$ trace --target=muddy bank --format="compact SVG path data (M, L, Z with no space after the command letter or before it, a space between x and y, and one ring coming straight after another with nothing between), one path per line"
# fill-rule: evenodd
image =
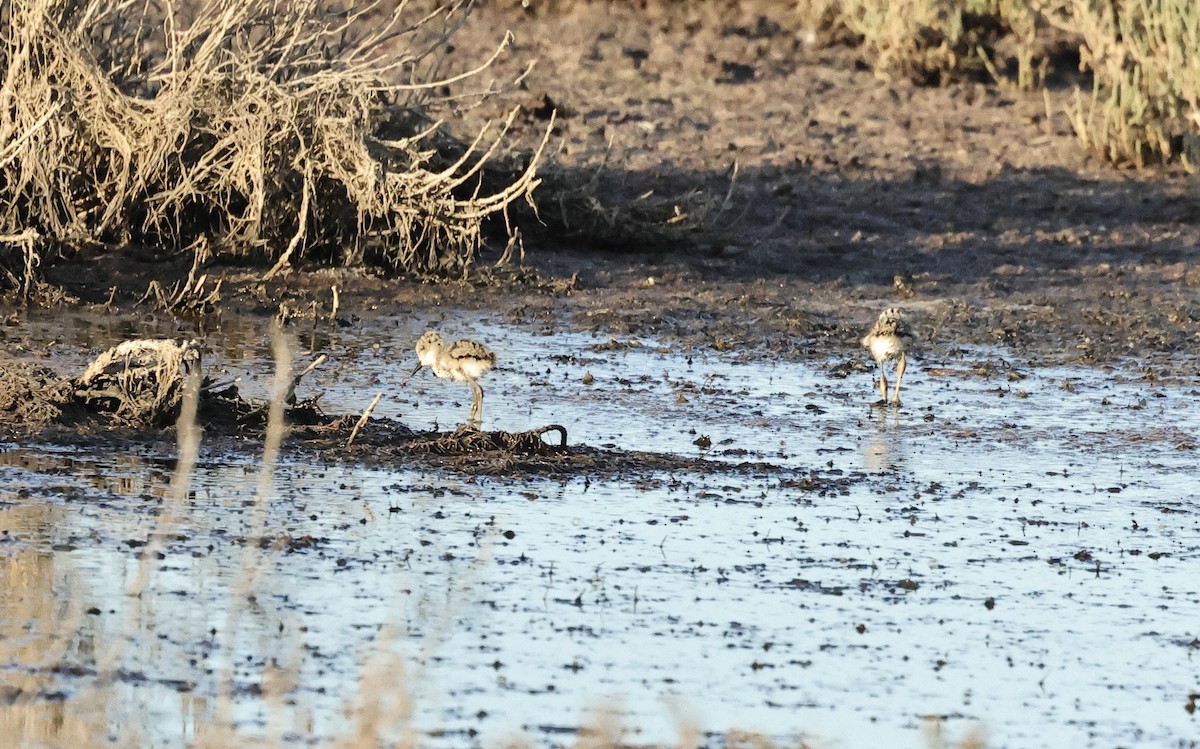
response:
M663 244L651 233L623 241L605 257L561 253L563 245L588 247L588 237L531 245L527 260L556 278L578 274L583 287L564 308L581 327L676 340L695 346L744 346L793 358L851 350L857 334L879 308L894 303L922 312L930 345L999 344L1037 360L1104 365L1127 357L1146 362L1149 375L1195 375L1190 355L1200 339L1200 224L1195 178L1177 170L1119 171L1099 162L1080 145L1065 111L1076 86L1092 87L1067 64L1043 94L985 81L926 87L877 76L857 48L818 39L786 6L753 1L698 6L574 3L536 4L529 12L501 3L487 5L462 30L464 42L454 57L463 58L496 28L512 28L517 42L498 65L512 75L533 59L537 65L505 102L526 105L533 138L537 104L558 106L560 145L547 169L598 177L601 197L613 206L658 204L662 224L696 218L700 227ZM554 195L547 195L544 211L555 211Z
M901 306L911 315L928 350L944 353L965 345L999 345L1034 363L1109 365L1128 358L1145 363L1147 376L1191 376L1198 370L1190 355L1200 339L1200 302L1196 302L1200 260L1190 248L1134 255L1117 250L1089 253L1075 248L1055 256L1034 249L1004 254L1008 262L974 275L962 266L983 262L978 255L925 253L896 260L897 253L862 249L835 268L772 274L735 261L659 255L619 256L559 251L530 253L524 267L482 273L471 280L432 285L349 270L294 274L283 283L264 284L253 271L224 269L224 299L215 315L180 317L179 326L193 335L220 331L222 316L283 316L295 330L326 331L331 324L344 328L380 312L421 315L449 309L492 310L504 315L516 327L533 331L565 328L694 349L743 350L749 355L792 361L833 356L863 358L856 340L884 306ZM77 300L107 299L110 286L138 288L123 268L94 266L83 277L104 279L81 284L77 268L54 279ZM119 318L161 318L162 312L135 306L137 293L118 292L110 302L92 302L92 310L113 309ZM36 349L38 345L10 326L5 340ZM336 320L328 320L335 285L341 302ZM918 272L890 272L920 264Z
M244 397L237 384L199 375L199 347L193 341L129 340L105 351L80 375L63 377L50 368L24 363L0 363L0 440L24 444L39 442L86 449L136 444L172 449L188 386L197 388L195 418L204 435L206 450L234 454L258 449L270 429L271 402ZM794 472L764 461L722 462L611 445L608 450L569 442L567 428L555 424L514 432L460 427L450 430L415 430L396 418L371 416L374 402L363 415L327 413L321 405L321 392L297 393L303 377L316 367L295 376L280 406L288 456L299 459L397 469L425 466L476 475L625 478L676 473L781 475L810 491L835 491L848 480ZM197 376L189 386L188 374Z

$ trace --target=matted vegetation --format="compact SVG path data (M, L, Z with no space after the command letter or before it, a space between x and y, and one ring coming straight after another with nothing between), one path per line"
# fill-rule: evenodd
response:
M348 264L372 262L420 274L458 274L470 266L483 240L484 222L533 192L540 149L519 163L496 164L512 120L492 123L469 142L457 141L436 118L437 62L446 38L467 10L458 2L425 13L405 0L333 7L318 0L166 2L160 5L107 0L32 0L0 5L0 229L0 244L19 245L16 256L0 258L16 286L29 285L29 274L49 248L63 245L148 246L179 250L207 236L215 256L263 262L271 275L301 262ZM478 68L456 77L459 81L483 70L508 41L498 33L496 50L480 50Z

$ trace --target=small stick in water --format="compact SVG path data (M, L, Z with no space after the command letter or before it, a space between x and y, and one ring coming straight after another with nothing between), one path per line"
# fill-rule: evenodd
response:
M381 392L376 395L371 403L363 413L358 421L353 428L345 445L348 449L352 444L361 429L366 423L375 408L382 397L383 393Z

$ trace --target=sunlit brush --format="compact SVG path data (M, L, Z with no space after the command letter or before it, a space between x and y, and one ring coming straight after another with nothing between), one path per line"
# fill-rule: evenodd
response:
M410 376L417 374L422 367L430 367L435 375L440 378L466 382L471 388L473 398L467 425L473 429L480 430L483 395L483 391L476 380L495 366L495 354L485 346L473 340L461 339L449 344L435 331L426 331L415 346L419 362Z
M892 307L884 310L861 342L869 350L879 369L879 386L883 403L887 403L889 389L885 364L891 361L896 361L896 376L892 402L898 405L901 381L906 368L906 352L910 341L915 337L911 328L900 309Z

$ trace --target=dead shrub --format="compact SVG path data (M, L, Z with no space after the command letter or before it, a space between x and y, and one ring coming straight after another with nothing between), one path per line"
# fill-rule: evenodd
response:
M0 235L31 231L67 243L140 244L178 248L209 235L216 256L270 263L269 276L300 262L341 263L375 262L418 274L457 274L467 270L483 240L482 223L533 192L540 149L517 164L494 167L512 119L487 126L468 144L453 138L436 118L437 57L465 10L460 2L421 15L404 0L387 12L381 2L334 7L317 0L270 0L263 2L167 0L161 5L110 0L32 0L0 6ZM491 57L483 51L479 68L454 78L458 81L482 72L508 41L503 39Z

